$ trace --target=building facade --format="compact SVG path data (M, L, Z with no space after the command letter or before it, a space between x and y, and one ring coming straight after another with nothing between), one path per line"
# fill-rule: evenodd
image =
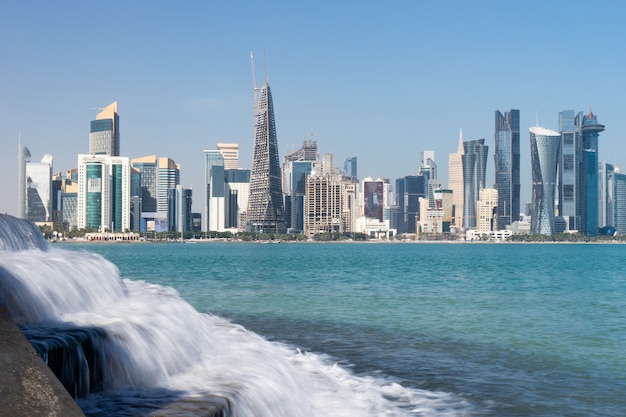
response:
M130 165L128 157L88 154L90 155L80 154L78 158L78 176L77 215L77 227L97 229L101 231L123 231L130 230Z
M96 120L91 121L91 125L89 139L89 154L116 156L120 156L120 138L119 125L118 104L116 100L100 111L96 116Z
M480 190L485 187L486 177L486 170L488 147L484 143L484 139L480 139L463 142L464 152L461 158L462 162L463 176L463 220L462 224L464 229L475 229L477 224L476 202L478 201Z
M255 96L255 133L251 174L250 181L250 192L247 211L247 230L259 232L267 232L286 233L282 188L281 171L279 161L277 138L272 96L268 81L260 88L258 98Z
M537 234L552 235L555 231L555 192L557 176L558 160L560 149L561 137L559 132L536 126L529 129L530 134L532 177L532 203L531 234Z
M559 131L561 135L561 150L559 164L559 174L558 185L559 189L558 198L558 209L559 215L566 219L566 229L571 231L576 230L580 230L581 224L581 215L584 211L583 203L584 199L581 194L581 181L582 139L581 134L582 112L577 114L572 110L564 110L559 113Z
M497 230L503 230L512 223L519 220L520 208L520 192L521 188L520 173L520 111L515 109L506 111L503 115L498 109L495 113L495 145L494 156L495 178L495 187L498 192Z
M582 164L582 193L585 203L583 206L584 212L581 217L583 222L582 229L586 235L594 236L598 234L598 230L600 226L598 215L599 208L598 199L598 145L599 133L604 131L604 125L598 124L597 117L591 110L588 114L583 116L581 128L583 153Z
M27 214L26 218L32 222L52 222L52 187L53 159L52 155L46 154L39 163L31 162L26 162L26 197L27 201L26 210Z
M448 176L448 187L453 193L453 217L452 219L453 225L460 229L463 227L464 199L463 160L464 151L462 130L461 128L459 135L458 147L457 152L449 155Z

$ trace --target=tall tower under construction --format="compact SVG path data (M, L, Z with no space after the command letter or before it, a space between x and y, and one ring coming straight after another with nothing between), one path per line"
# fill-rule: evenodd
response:
M264 86L254 88L255 102L254 112L255 134L253 151L252 168L250 178L250 192L247 213L246 230L270 233L286 233L286 227L284 215L281 174L278 151L276 129L271 91L266 76ZM253 77L254 82L254 61L251 53Z

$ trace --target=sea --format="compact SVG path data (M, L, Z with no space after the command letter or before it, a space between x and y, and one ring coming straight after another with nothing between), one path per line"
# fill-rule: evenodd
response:
M202 415L202 397L228 398L233 417L387 416L626 416L626 244L406 243L274 243L202 242L194 243L57 243L42 255L30 249L27 261L2 256L2 267L30 277L34 271L49 271L34 286L47 288L46 300L63 300L58 312L38 314L78 325L111 329L109 336L123 347L110 353L119 359L117 381L105 381L105 390L76 400L88 416Z

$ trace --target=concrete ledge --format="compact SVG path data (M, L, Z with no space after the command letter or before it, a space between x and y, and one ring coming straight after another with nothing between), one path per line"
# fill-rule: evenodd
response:
M84 417L83 413L67 391L38 355L4 308L0 305L0 417L31 417L35 416L64 417Z

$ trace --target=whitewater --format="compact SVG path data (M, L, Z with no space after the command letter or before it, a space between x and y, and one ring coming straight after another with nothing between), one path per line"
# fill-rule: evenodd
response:
M339 417L388 416L450 416L471 415L473 407L467 400L451 393L423 390L407 386L384 374L358 375L321 352L306 352L288 344L271 341L237 324L215 315L198 312L171 287L122 278L117 267L99 255L84 251L78 252L49 247L31 232L14 232L29 227L25 222L15 221L8 228L4 219L0 264L0 302L26 333L47 333L51 339L63 338L64 329L96 329L92 341L100 363L101 382L85 389L89 393L76 400L87 416L164 415L203 415L217 403L233 417L281 417L333 415ZM45 341L35 345L45 359Z

